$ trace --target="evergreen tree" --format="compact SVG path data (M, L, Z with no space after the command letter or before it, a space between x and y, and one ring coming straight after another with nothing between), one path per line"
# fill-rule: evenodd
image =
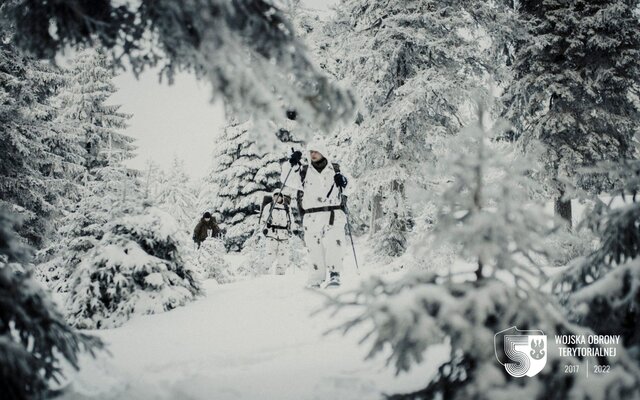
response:
M225 251L224 244L221 240L213 238L209 238L200 244L200 248L196 251L191 252L188 259L193 268L197 274L200 280L214 279L219 284L225 284L235 281L235 271L232 271L230 266L224 258Z
M545 215L542 205L532 200L530 194L535 191L536 183L532 178L538 174L538 166L528 157L517 154L514 148L506 143L493 141L501 130L499 123L488 128L487 105L479 102L477 120L458 135L442 143L442 148L433 151L444 153L440 172L450 180L438 201L437 221L433 229L436 242L455 246L460 257L476 265L475 274L477 280L494 276L496 271L507 270L514 271L519 270L527 276L545 277L538 265L544 265L550 251L545 239L551 232L548 222L550 218ZM536 289L535 284L513 272L516 286L521 290ZM456 153L448 153L448 148L456 148Z
M564 318L551 297L541 289L547 278L541 267L545 265L547 249L544 245L544 238L549 232L549 217L543 212L542 205L529 200L530 174L536 170L534 164L514 155L504 144L490 141L499 133L484 127L486 120L481 106L478 121L448 143L460 151L442 160L452 178L451 186L443 193L435 227L436 242L455 244L463 261L473 262L472 269L463 268L455 274L442 271L411 273L395 282L374 278L355 291L338 295L332 302L338 308L356 306L361 312L341 327L346 331L359 324L371 322L373 327L366 337L373 341L370 357L390 347L389 362L394 364L398 372L407 370L415 363L424 362L424 352L430 346L447 342L450 357L438 370L425 388L416 392L389 397L395 399L445 398L450 399L489 398L506 393L524 395L528 398L624 399L639 396L637 367L630 363L627 357L619 352L616 357L560 357L558 352L548 351L546 367L536 376L526 379L513 378L496 360L493 346L495 333L514 326L540 329L551 338L556 334L575 334L583 331ZM574 375L569 381L562 372L564 365L579 365L584 369L588 363L608 363L612 367L608 376L585 377ZM599 387L599 391L585 391L584 386Z
M107 223L113 219L119 210L132 208L134 203L139 200L136 193L137 189L135 182L126 175L130 172L125 168L117 164L101 168L93 168L92 173L92 179L86 181L83 187L81 199L75 204L75 208L60 220L59 241L46 250L53 257L37 266L38 273L43 281L54 291L67 292L72 284L70 277L79 264L84 260L106 233Z
M120 196L126 196L126 185L132 185L131 191L138 190L133 181L126 176L130 173L120 163L133 156L133 138L121 132L130 116L118 111L120 106L108 104L109 97L117 90L113 83L114 73L105 55L99 50L88 49L79 54L66 72L66 80L54 99L57 109L56 121L60 126L73 133L76 143L85 149L83 156L84 174L78 181L83 184L78 189L78 198L59 222L58 239L39 256L38 274L54 291L67 291L69 287L69 277L86 254L104 234L104 226L112 217L111 206L120 202Z
M66 361L77 370L79 353L86 351L93 355L95 351L102 348L103 344L98 338L76 332L68 326L47 292L42 289L32 278L27 266L31 252L13 232L16 222L4 207L0 207L0 377L3 398L14 399L41 399L50 397L53 393L49 386L52 380L58 380L63 377L62 361Z
M175 156L172 165L167 173L163 174L159 185L157 197L155 197L155 201L158 207L173 216L177 221L183 231L187 232L191 231L193 219L197 215L196 210L196 199L192 191L189 178L184 170L184 162Z
M10 44L11 39L5 39L10 42L0 45L0 96L3 100L0 105L0 142L2 146L3 154L0 160L0 202L19 213L24 221L20 234L35 246L40 247L45 243L45 238L51 230L53 218L58 214L58 208L65 198L77 193L73 180L81 168L83 151L77 144L72 132L66 131L66 126L55 120L57 111L51 103L51 97L56 91L62 78L61 74L54 68L43 64L22 55Z
M618 163L603 163L598 168L599 172L607 174L608 178L615 182L616 188L610 201L606 203L595 197L595 206L584 222L593 232L598 239L598 246L596 250L571 262L568 268L556 277L554 284L554 291L568 307L570 317L580 323L591 327L596 333L622 335L624 345L628 348L635 358L640 364L640 334L637 328L640 321L640 230L640 205L636 197L640 187L640 160L626 160Z
M107 103L109 99L117 90L113 82L115 75L113 67L102 50L87 49L76 56L67 71L67 84L58 97L60 112L59 118L69 124L73 124L83 136L82 142L86 149L87 153L85 164L89 170L96 167L104 167L111 161L122 161L133 157L133 138L120 132L127 127L127 120L132 117L119 111L120 106Z
M164 172L157 163L151 160L147 160L142 177L143 178L144 196L145 199L148 200L156 199L160 191L160 183L165 180Z
M378 2L369 0L344 0L339 4L337 16L328 29L328 34L336 38L327 51L330 60L336 66L327 66L343 81L353 86L363 103L363 108L355 124L347 126L343 139L349 153L342 159L351 161L344 171L351 171L356 185L351 192L365 194L365 198L355 204L367 204L371 213L370 232L379 255L397 256L407 248L407 236L413 222L406 192L408 186L426 186L425 174L418 172L425 163L434 159L427 143L432 138L455 134L461 127L461 107L468 97L468 89L476 85L481 66L474 55L478 46L474 37L464 32L473 28L470 17L459 2L443 1Z
M180 306L193 299L201 290L185 263L183 253L187 245L186 236L172 216L157 208L142 204L142 194L136 182L126 176L126 169L112 167L105 167L109 174L95 184L99 187L108 186L107 192L113 199L109 202L106 195L101 201L108 206L106 213L91 207L80 215L89 216L97 214L100 219L106 217L106 222L88 225L86 229L96 228L100 232L88 232L72 239L71 244L78 244L80 248L68 248L68 256L76 265L65 265L70 274L68 279L70 294L67 301L68 318L72 325L81 328L106 328L118 326L128 320L132 314L146 314L162 312ZM99 196L93 195L88 199L94 199Z
M101 51L88 50L77 56L68 72L74 78L57 97L60 107L59 119L77 127L87 151L82 195L75 208L62 220L61 239L53 248L54 257L39 267L43 276L55 290L71 292L67 302L68 316L73 325L83 328L97 328L118 326L128 319L132 313L152 313L174 308L192 299L200 290L182 258L184 249L188 246L185 233L170 215L149 205L149 192L143 192L136 172L123 167L122 162L133 155L133 139L121 132L130 116L119 112L119 107L108 104L109 97L116 91L112 81L114 75L111 66ZM173 193L164 192L162 200L168 202Z
M194 226L206 211L213 213L212 205L218 191L214 183L211 179L212 177L210 173L209 175L193 184L193 190L197 193L195 205L195 214L192 219Z
M32 76L41 88L41 101L30 110L48 123L49 128L40 139L47 149L47 155L40 170L46 181L55 210L53 217L54 224L72 202L78 201L80 178L85 169L84 167L87 154L80 137L79 132L75 124L60 117L61 107L58 98L59 93L63 91L68 79L67 70L41 62L34 62L34 68L28 69L28 75Z
M258 228L258 218L263 196L273 191L279 186L280 176L280 168L277 156L270 153L261 153L256 144L249 138L249 132L253 126L251 121L240 122L234 118L225 129L223 135L218 141L214 157L214 167L206 181L218 190L212 205L213 213L218 216L218 220L226 229L226 247L233 251L240 251L243 247L245 242Z
M592 1L573 0L569 1L550 0L546 1L522 1L519 8L522 24L528 28L528 34L516 50L514 68L514 83L507 88L507 116L515 125L514 134L526 151L534 141L540 141L546 146L540 160L546 165L545 182L556 202L556 212L571 223L571 202L564 196L568 183L597 193L609 184L605 176L584 172L584 167L591 167L601 161L633 158L634 148L632 142L640 111L633 103L640 75L640 22L636 13L639 5L637 1L604 0Z

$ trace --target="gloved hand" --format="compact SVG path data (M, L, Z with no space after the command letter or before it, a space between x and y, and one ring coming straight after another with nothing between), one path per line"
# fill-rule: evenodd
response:
M339 173L336 173L334 176L334 182L336 186L340 188L344 188L346 187L348 182L346 177L343 175Z
M292 167L296 165L300 164L302 157L302 152L298 150L299 151L294 151L292 147L292 154L289 159L289 161Z

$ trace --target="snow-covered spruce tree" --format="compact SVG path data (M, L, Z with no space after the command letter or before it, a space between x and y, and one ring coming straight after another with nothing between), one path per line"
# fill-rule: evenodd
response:
M31 251L25 247L12 230L17 227L15 219L4 206L0 206L0 377L3 398L20 400L49 398L53 393L50 387L51 382L64 378L61 362L66 361L77 370L79 353L85 351L92 354L103 347L103 343L96 337L78 333L68 326L47 292L31 277L27 266Z
M131 173L122 166L121 162L133 156L133 138L121 132L130 116L118 111L121 106L108 104L109 98L116 90L113 80L115 75L105 55L100 50L88 49L76 56L66 72L66 82L59 91L55 99L57 109L56 122L75 135L75 140L85 149L83 155L83 175L77 179L82 185L75 203L59 222L58 237L40 258L42 263L38 268L39 275L55 291L68 291L68 278L82 258L104 234L104 224L111 219L111 207L118 202L128 185L134 185L127 175Z
M96 179L94 170L98 167L105 166L109 157L116 161L131 157L133 138L117 132L126 126L126 120L130 116L117 112L119 106L112 106L104 104L115 90L112 80L114 76L108 69L110 66L104 57L92 50L88 50L74 59L70 67L62 70L55 93L51 100L55 113L51 115L54 131L42 140L55 156L46 167L47 187L51 190L56 190L58 200L55 205L55 229L49 236L49 245L37 253L36 263L50 262L59 253L60 245L67 240L63 235L67 228L69 214L77 209L77 204L86 193L86 181Z
M161 183L165 178L165 173L160 167L157 163L151 160L147 160L145 167L141 175L143 187L143 195L146 200L151 200L156 199L160 191L160 187Z
M530 199L537 185L531 177L539 173L538 165L529 158L519 154L512 145L494 140L502 129L498 123L492 127L484 127L489 121L484 102L478 101L478 119L458 135L443 142L433 151L442 156L439 173L450 181L438 201L437 221L432 231L438 243L458 245L458 254L464 259L477 264L475 272L476 277L490 276L498 270L517 268L535 277L541 273L533 257L546 257L548 251L545 237L551 232L548 223L550 218L546 216L541 205ZM490 267L490 272L483 271L486 264ZM453 153L448 149L457 149Z
M214 158L214 166L206 181L216 189L215 198L212 204L212 212L218 216L217 220L226 230L225 240L227 248L232 251L240 251L243 247L244 243L258 228L258 218L263 196L271 192L279 186L280 176L280 167L278 161L278 156L271 153L261 153L254 142L249 137L249 131L253 125L250 120L240 122L236 119L232 119L217 142Z
M637 328L640 322L640 205L636 196L640 188L640 160L626 160L622 162L602 164L598 169L615 182L616 188L609 203L605 203L596 198L596 205L584 222L593 232L599 240L598 248L593 252L570 263L568 268L555 278L554 291L567 305L570 317L582 324L589 326L597 333L622 335L624 344L640 364L640 333Z
M349 118L354 108L354 98L348 91L339 88L313 65L303 45L295 36L291 25L275 3L270 0L197 0L186 2L160 0L151 2L123 3L118 0L97 0L87 3L76 1L59 5L43 0L8 0L1 5L0 16L9 24L17 27L17 44L41 57L52 58L69 45L77 47L97 43L107 48L118 62L128 61L136 75L147 67L161 66L161 73L171 81L177 71L189 71L210 82L215 95L222 95L228 106L236 110L252 110L271 119L283 119L285 112L278 99L286 99L285 105L295 105L302 119L324 130L330 129L338 120Z
M373 356L388 348L392 349L389 360L399 372L408 370L414 363L428 362L423 355L429 346L445 343L449 348L449 358L428 381L425 388L416 392L389 397L395 399L421 399L438 398L455 399L509 397L535 398L624 399L639 396L640 373L624 354L605 359L568 357L559 357L558 352L548 351L546 367L535 377L524 379L513 378L496 360L493 346L495 333L513 326L523 329L540 329L551 338L556 334L583 333L587 331L569 322L556 307L551 297L539 290L544 274L537 261L545 261L544 235L548 234L550 222L541 205L528 200L529 185L534 183L527 175L535 170L532 163L514 155L504 144L492 142L493 131L483 128L483 122L477 122L452 139L451 145L460 150L444 160L453 182L440 201L439 218L434 229L437 241L459 245L461 259L472 263L471 269L465 268L459 272L413 272L394 282L373 278L354 291L341 294L329 301L337 308L356 307L361 313L341 327L345 331L358 324L371 324L371 330L366 337L373 342L369 356ZM611 373L607 376L565 375L563 369L566 364L579 365L584 369L587 362L611 364ZM479 121L486 121L480 108Z
M134 139L122 132L131 116L119 111L120 106L108 104L108 100L117 90L113 82L115 75L112 64L107 58L103 50L90 48L79 53L73 60L67 71L67 83L58 96L60 110L59 117L68 124L73 124L83 137L82 142L87 152L85 166L90 170L96 167L104 167L111 161L118 162L132 157Z
M364 202L371 210L370 234L379 255L398 256L407 248L407 235L413 223L406 195L407 185L426 186L424 174L416 173L424 163L434 160L426 141L430 138L455 134L461 127L460 107L467 101L469 88L477 86L478 73L483 69L475 56L478 44L473 36L465 33L473 29L472 19L459 1L426 1L380 2L368 0L343 0L337 7L337 16L327 30L335 39L327 52L335 66L327 66L344 82L352 86L364 104L357 122L344 129L352 139L344 143L350 147L344 161L350 163L344 170L349 170L354 178L352 192L365 194Z
M224 284L229 283L235 280L235 271L232 271L230 266L226 261L222 255L226 252L222 240L213 238L209 238L201 243L200 248L196 251L190 252L188 260L197 274L200 280L213 279L220 284Z
M193 189L196 194L197 192L195 204L195 214L192 219L192 223L195 224L202 216L204 212L208 211L214 213L212 207L218 190L215 184L212 180L212 175L209 174L202 179L193 182ZM211 170L216 170L214 166Z
M173 217L158 208L147 206L130 206L125 207L114 205L113 217L104 227L104 235L76 266L71 275L70 295L67 302L68 318L71 324L79 328L108 328L120 326L133 315L158 313L176 308L194 299L200 292L199 285L184 262L181 249L189 244L179 238L185 237Z
M528 34L516 50L513 82L506 91L507 116L515 125L514 134L526 151L532 142L542 142L546 148L540 159L546 168L545 182L555 200L556 212L567 221L571 222L571 202L563 196L567 189L565 179L575 186L597 193L609 184L605 176L581 172L601 161L613 161L631 157L634 150L633 139L640 111L633 103L640 75L640 23L637 13L639 2L613 0L591 1L519 1L520 20L528 29Z
M67 306L69 318L75 326L83 328L98 328L116 326L127 320L132 313L152 313L174 308L192 299L200 290L183 262L182 249L188 246L185 235L171 215L142 203L144 194L134 172L124 167L122 161L132 156L132 138L120 132L129 116L118 111L119 107L108 104L108 99L116 89L112 82L114 72L102 51L88 50L77 56L69 70L75 79L59 96L62 111L59 117L73 122L81 129L88 154L86 164L85 191L75 210L66 218L62 241L55 258L43 266L57 290L70 290Z
M46 252L53 254L51 258L37 266L38 277L54 291L67 292L70 286L70 276L80 263L104 236L107 231L107 224L120 209L132 208L137 196L137 188L135 182L128 176L129 170L115 162L113 166L93 168L89 177L82 188L82 197L75 205L74 209L61 219L59 231L59 241L51 246Z
M51 286L56 290L70 292L66 305L68 320L75 326L81 328L100 328L118 326L127 320L131 314L153 313L171 309L190 301L200 291L183 259L183 252L188 246L187 237L172 216L143 202L144 193L134 173L112 159L107 166L92 168L85 184L85 190L77 208L64 219L63 238L53 259L39 267Z
M189 178L184 169L184 162L175 157L168 172L164 173L160 181L157 195L155 199L157 206L167 212L175 218L183 231L191 231L193 228L192 223L195 217L200 217L195 209L196 205L196 199L191 187Z
M37 247L41 247L52 226L52 222L62 202L76 192L73 182L74 175L81 169L83 149L78 146L72 133L54 119L56 112L50 101L60 83L63 75L56 69L24 56L11 44L12 35L0 30L3 42L0 49L0 140L2 151L0 162L0 203L16 211L23 219L20 235Z
M35 81L40 88L40 101L30 111L37 117L47 121L49 129L43 132L44 136L39 138L47 149L47 157L43 160L40 170L46 181L48 197L55 208L52 218L54 224L68 207L77 200L80 193L80 177L85 170L86 150L75 124L60 117L61 109L57 96L63 90L68 81L67 70L42 62L33 62L33 68L28 68L27 73L28 78Z

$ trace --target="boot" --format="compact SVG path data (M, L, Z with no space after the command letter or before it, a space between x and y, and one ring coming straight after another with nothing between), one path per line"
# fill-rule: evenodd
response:
M329 278L325 281L324 286L324 288L332 288L339 287L340 285L340 276L339 272L335 272L331 271L330 273L329 271Z

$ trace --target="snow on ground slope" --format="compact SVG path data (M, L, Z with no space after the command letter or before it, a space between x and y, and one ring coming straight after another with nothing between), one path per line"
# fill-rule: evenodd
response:
M322 307L324 299L312 290L304 289L305 277L303 272L290 270L286 276L268 276L221 286L212 281L205 281L206 296L193 303L169 312L150 316L136 317L120 328L94 332L107 342L112 356L102 355L96 360L84 358L80 372L74 375L64 398L70 399L379 399L383 393L406 392L424 387L446 355L445 347L435 347L429 350L425 363L408 373L396 377L392 368L386 368L384 356L365 361L368 345L361 346L357 343L366 331L366 326L346 336L335 333L327 335L322 334L349 316L345 313L332 318L326 311L311 317L312 312ZM356 286L360 278L353 274L353 266L347 266L346 288Z

